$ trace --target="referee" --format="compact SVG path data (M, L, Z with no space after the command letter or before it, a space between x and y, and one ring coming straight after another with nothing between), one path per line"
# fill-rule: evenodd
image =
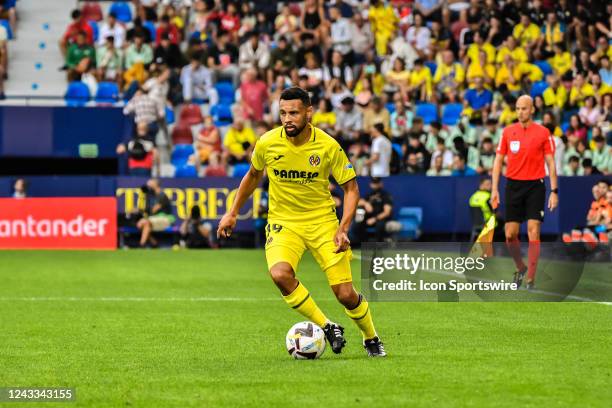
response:
M548 202L548 210L553 211L558 205L558 188L554 156L555 145L551 135L547 128L532 121L534 110L533 101L530 96L524 95L518 98L516 105L518 122L504 128L498 147L493 167L491 203L494 209L499 205L500 199L498 187L504 159L507 155L505 202L505 230L506 242L509 252L513 258L517 269L514 275L514 282L520 287L527 271L527 289L533 289L540 249L540 236L541 224L544 218L544 208L546 196L544 180L546 175L545 163L549 172L551 189ZM527 221L529 242L528 265L523 262L520 249L519 233L520 223Z

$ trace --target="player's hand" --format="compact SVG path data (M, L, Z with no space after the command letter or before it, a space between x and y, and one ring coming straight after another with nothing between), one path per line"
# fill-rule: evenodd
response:
M350 241L346 232L339 228L336 233L334 237L334 242L336 246L334 253L337 253L344 252L348 249L350 245Z
M217 231L217 238L228 238L231 236L232 232L236 225L237 217L230 213L226 213L222 218L219 223Z
M548 209L552 212L558 205L558 194L554 193L551 193L549 196L548 205Z
M499 205L500 204L499 193L498 191L492 191L490 202L493 209L497 209L497 208Z

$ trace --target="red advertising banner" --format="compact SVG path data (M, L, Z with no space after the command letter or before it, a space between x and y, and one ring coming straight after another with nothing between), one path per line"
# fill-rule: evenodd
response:
M28 198L24 199L4 198L0 199L0 249L117 249L117 208L116 199L112 197L96 197L94 198Z

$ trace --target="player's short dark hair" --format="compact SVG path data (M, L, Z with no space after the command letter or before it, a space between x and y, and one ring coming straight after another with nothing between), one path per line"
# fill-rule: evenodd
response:
M493 143L493 142L492 138L488 137L484 137L486 138L483 138L482 142L483 144L486 143Z
M308 92L303 89L299 87L294 86L286 89L281 93L280 100L301 100L304 106L307 107L311 106L311 100Z
M491 178L487 176L486 177L482 177L479 182L479 185L482 185L484 182L492 180L491 179Z
M571 156L570 156L568 161L571 162L575 162L579 163L579 159L578 156L573 155Z
M609 188L610 184L610 181L608 179L604 178L603 178L599 180L598 180L597 184L602 183L606 184Z
M81 15L81 11L78 9L74 9L71 13L71 18L74 20L80 18L82 14Z

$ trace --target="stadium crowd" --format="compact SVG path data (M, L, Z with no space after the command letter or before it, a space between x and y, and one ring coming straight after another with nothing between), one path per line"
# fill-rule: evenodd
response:
M612 4L594 0L511 0L503 1L487 0L305 1L133 0L135 13L126 3L114 3L106 14L94 1L71 13L73 20L59 44L66 57L67 80L84 82L100 102L111 89L111 103L121 92L127 102L124 113L135 115L135 137L118 147L118 154L128 154L130 174L149 175L159 162L156 134L166 135L176 176L242 175L248 167L250 153L259 136L279 123L278 100L281 90L294 84L309 90L315 109L311 122L336 138L345 148L358 174L379 177L402 173L435 176L490 174L501 129L515 120L514 103L520 94L530 94L535 100L535 119L550 129L555 138L558 172L565 176L612 173L612 67Z

